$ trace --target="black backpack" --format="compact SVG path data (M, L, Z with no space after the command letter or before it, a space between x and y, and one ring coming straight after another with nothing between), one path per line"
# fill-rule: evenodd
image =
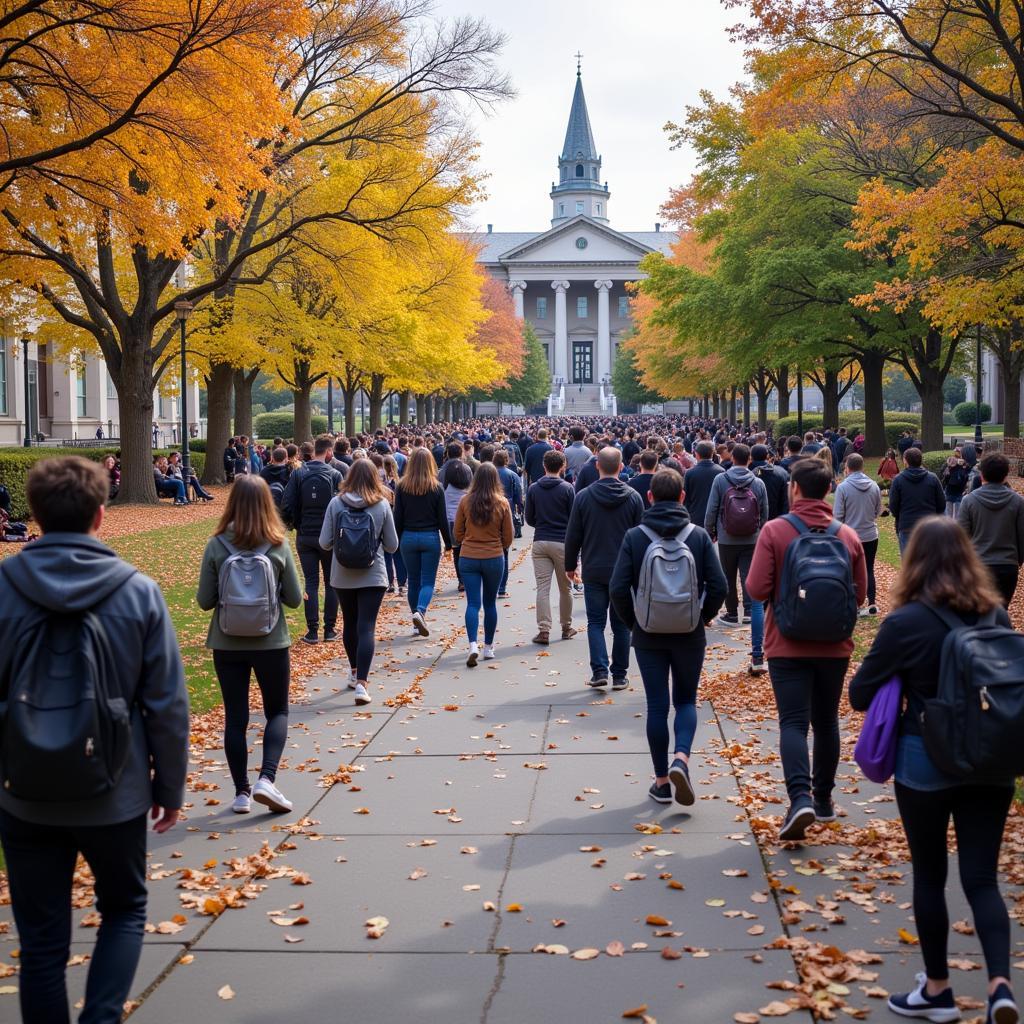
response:
M314 510L325 513L328 506L335 493L333 478L330 474L315 473L303 468L299 482L299 488L301 507L303 511Z
M19 640L17 659L12 654L0 680L0 776L5 791L17 798L32 802L81 801L98 798L116 787L130 757L132 739L131 710L134 702L119 694L115 685L117 659L101 618L89 610L79 613L45 613L31 621Z
M927 605L950 630L942 645L937 698L926 701L921 723L926 749L934 764L946 774L974 782L1004 782L1024 772L1024 636L1009 627L998 625L994 610L981 618L975 626L968 625L948 609Z
M275 505L279 510L281 508L285 492L285 487L280 481L276 480L269 484L269 489Z
M351 569L370 569L374 564L377 550L381 542L381 538L377 536L374 520L366 508L354 508L343 501L336 523L334 545L334 555L340 566Z
M782 636L790 640L823 643L838 643L851 637L857 621L858 610L849 551L839 536L840 524L833 519L825 531L813 531L793 513L780 517L796 528L799 533L787 546L773 607L774 621Z

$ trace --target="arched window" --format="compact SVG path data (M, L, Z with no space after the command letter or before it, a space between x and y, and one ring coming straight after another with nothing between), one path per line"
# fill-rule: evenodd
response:
M578 178L584 178L584 168L583 164L577 164L575 170L575 176Z

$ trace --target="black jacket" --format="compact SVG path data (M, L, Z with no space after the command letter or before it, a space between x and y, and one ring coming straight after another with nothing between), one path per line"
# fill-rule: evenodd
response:
M566 532L575 497L573 486L563 479L546 475L528 488L525 503L525 517L527 524L535 528L534 541L565 542Z
M651 482L655 474L647 472L642 472L628 480L628 485L639 493L644 502L645 508L651 507L648 497Z
M652 634L645 632L636 625L632 596L638 585L643 558L651 541L644 531L637 526L629 530L620 549L609 586L611 602L621 620L632 628L633 647L653 649L673 649L679 646L705 646L704 623L713 621L724 601L728 586L711 538L702 527L696 525L685 542L694 555L701 591L704 595L702 621L692 633ZM675 536L691 522L684 505L674 502L657 502L643 513L642 525L665 537Z
M574 487L577 493L581 492L599 479L599 471L597 465L597 456L592 456L580 469L576 476L574 483Z
M565 548L565 564L567 573L575 570L582 556L584 579L588 581L608 584L626 531L640 523L645 506L637 492L618 479L600 479L576 495L566 533Z
M425 494L419 495L411 494L400 485L395 489L394 516L396 532L400 539L404 532L439 532L446 550L450 550L452 545L445 503L444 488L439 484Z
M725 470L710 460L701 460L687 471L684 476L685 506L692 521L698 524L704 524L711 491L715 478Z
M937 476L922 467L908 467L894 478L890 487L889 505L898 532L910 531L919 520L931 515L942 515L945 510L946 500L944 490Z
M311 460L294 471L288 481L282 501L282 513L285 523L296 530L297 536L319 538L327 506L336 493L341 482L342 478L340 473L319 460ZM313 506L308 503L304 508L302 488L303 482L312 478L322 481L326 490L326 501L321 501L322 495L318 492L317 504Z
M552 450L552 446L546 441L539 441L529 446L525 453L524 460L524 466L529 483L535 482L545 475L545 471L543 463L543 458L547 451Z
M274 464L272 463L261 470L260 475L268 484L279 483L286 488L291 474L291 468L286 464Z
M749 469L764 483L767 493L769 509L769 520L788 513L789 509L788 491L789 481L789 476L786 470L766 462L751 462Z

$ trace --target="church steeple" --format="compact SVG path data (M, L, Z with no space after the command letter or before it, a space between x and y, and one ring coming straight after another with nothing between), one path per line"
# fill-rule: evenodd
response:
M577 76L564 143L559 161L559 181L552 186L551 196L553 204L552 227L578 215L585 215L597 221L608 222L607 205L609 190L600 180L602 162L595 143L582 83L580 59L582 55L577 54Z

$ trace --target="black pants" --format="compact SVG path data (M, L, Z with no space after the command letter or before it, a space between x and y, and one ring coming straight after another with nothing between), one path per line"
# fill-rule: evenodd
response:
M755 548L754 544L718 544L718 550L721 564L728 583L728 591L725 602L725 613L734 617L738 612L740 591L742 593L743 614L749 617L751 610L751 601L746 589L746 580ZM737 573L740 580L740 589L737 588Z
M781 759L790 801L812 796L820 804L831 798L840 754L838 710L848 658L768 658L768 666L779 717ZM808 728L813 726L813 777L807 742Z
M964 785L935 791L920 791L896 783L895 792L912 859L914 913L927 975L936 981L948 977L947 946L949 923L945 895L947 875L947 827L952 816L957 841L959 870L963 891L972 909L973 921L981 943L990 978L1010 976L1010 926L1006 906L998 888L997 867L1003 832L1013 794L1011 786Z
M997 588L1001 595L1004 607L1008 608L1016 590L1020 568L1014 565L1006 564L988 565L988 567L994 578Z
M673 727L673 751L690 755L697 726L696 698L705 654L705 647L678 643L672 649L657 649L634 647L633 653L640 670L647 700L646 733L655 774L659 778L667 776L670 738L668 720L670 702L675 711Z
M321 572L325 590L324 613L324 631L330 631L336 627L338 612L338 598L330 583L332 552L323 550L317 537L306 537L299 535L296 540L296 548L304 577L305 591L304 607L307 629L317 631L319 623L319 609L318 596Z
M874 569L879 541L877 539L869 541L862 541L862 546L864 551L867 577L867 600L869 606L876 604L876 581Z
M237 794L250 791L246 734L249 722L249 691L251 674L254 670L261 693L266 723L262 740L262 760L260 775L273 782L287 738L290 670L289 648L268 650L234 651L213 650L213 661L223 697L225 712L224 745L227 762Z
M385 592L385 587L365 587L336 590L343 616L343 643L351 668L355 669L357 681L365 682L368 678L375 651L375 627Z
M72 884L77 856L81 852L94 874L97 909L102 917L89 967L84 1008L79 1019L80 1024L116 1024L121 1020L123 1005L129 994L142 949L146 916L146 815L113 825L83 827L33 825L0 810L0 830L10 886L12 907L20 944L18 987L22 1020L34 1024L67 1024L70 1020L65 978L70 949Z

